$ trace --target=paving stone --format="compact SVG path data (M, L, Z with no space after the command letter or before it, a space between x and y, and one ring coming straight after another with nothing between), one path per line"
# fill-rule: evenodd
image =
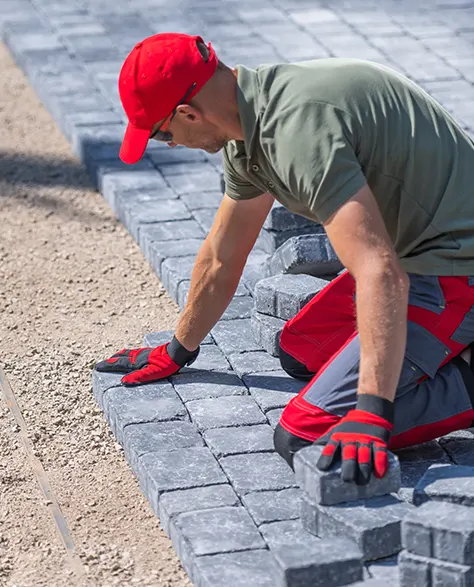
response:
M268 271L270 275L275 275L287 273L302 273L318 277L322 277L336 274L343 268L332 247L325 233L317 235L304 235L296 236L290 239L274 253L268 261Z
M474 565L474 511L460 505L449 503L428 502L417 508L402 521L402 539L403 547L413 554L466 565Z
M235 492L229 484L222 484L183 490L174 491L163 494L159 501L159 514L160 524L169 537L170 533L170 521L177 515L185 512L196 511L227 506L241 506L240 501Z
M409 447L395 452L399 460L401 471L401 486L398 495L400 498L411 503L413 502L413 492L415 487L432 463L437 463L446 464L450 463L449 457L437 441L432 441L413 447Z
M162 345L170 342L174 334L173 330L166 331L154 332L146 334L144 338L144 346L149 346L154 347ZM215 344L211 336L207 335L200 345Z
M247 261L242 274L242 279L250 292L253 292L256 283L261 279L269 276L268 268L265 262L269 259L269 254L255 247L248 256Z
M244 296L234 297L231 301L223 315L222 314L221 320L228 320L243 319L250 318L252 309L254 304L253 299L250 295Z
M449 438L441 438L439 442L443 449L447 452L449 456L456 464L470 467L474 467L474 438L471 433L470 437L460 438L451 437Z
M279 360L271 356L267 353L263 351L253 351L249 352L232 353L228 355L228 359L235 372L241 377L247 374L256 373L254 372L275 371L280 370L281 366Z
M104 394L107 390L118 387L122 387L121 380L124 374L118 373L106 373L97 371L94 369L92 373L92 385L93 393L97 403L102 410L104 409Z
M196 587L221 587L225 585L233 587L275 587L272 571L276 573L275 562L268 550L253 550L241 552L221 554L210 556L197 557L194 562L192 574Z
M255 453L257 454L239 455L224 457L219 462L232 484L234 488L239 495L243 495L254 491L273 490L279 490L297 486L293 473L286 463L280 456L275 453Z
M185 403L196 400L226 396L239 396L248 395L247 389L242 383L239 377L230 371L190 371L180 373L170 379L181 399Z
M140 231L140 242L144 242L145 239L149 239L149 241L174 241L188 239L204 239L205 235L201 228L195 220L177 220L179 221L162 222L154 224L143 226Z
M251 330L250 319L239 319L230 321L219 321L211 331L212 336L223 353L227 356L232 353L243 353L246 351L257 351L261 349L256 342L254 342Z
M169 199L165 204L155 198L151 198L148 194L142 198L138 198L132 203L125 207L124 213L125 217L125 224L137 242L139 238L139 232L143 225L169 221L180 221L192 218L191 214L180 200L176 199Z
M275 201L264 223L264 228L267 229L277 231L283 231L291 229L296 229L303 227L314 226L314 221L299 215L295 214L276 201ZM302 34L300 30L300 35Z
M155 143L152 148L150 149L151 145L147 148L147 152L154 163L160 167L167 164L177 164L179 163L205 161L205 154L201 151L187 148L183 146L178 146L172 149L169 148L167 144ZM199 197L199 193L192 196Z
M266 413L266 416L272 428L275 429L278 424L280 421L284 408L278 408L280 409L275 409L271 410Z
M254 425L238 427L230 433L228 428L209 429L204 432L203 436L207 444L217 458L237 454L243 454L259 452L274 452L273 435L273 431L269 425L265 424L263 425Z
M221 397L190 401L186 405L192 420L201 431L214 428L246 426L266 423L266 418L252 398L248 396L223 396Z
M401 549L401 522L404 517L410 515L415 507L390 495L353 502L327 506L323 506L311 501L308 497L303 497L301 515L302 525L307 531L328 539L333 536L344 536L354 541L358 546L362 553L364 560L375 560L397 554Z
M200 350L198 357L190 366L185 366L180 370L180 374L191 373L202 370L207 371L223 371L230 370L230 366L226 358L220 349L214 344L209 345L204 345Z
M164 287L173 301L178 302L178 287L181 281L188 280L190 279L195 263L195 256L187 256L185 257L172 257L165 260L161 265L161 280Z
M394 556L374 561L367 565L368 571L373 578L379 581L385 581L385 586L389 585L391 587L398 587L399 581L398 556L394 554Z
M378 479L372 476L368 484L364 486L342 481L341 476L340 465L324 472L319 470L316 465L324 447L316 445L312 445L302 449L296 453L294 460L295 473L298 483L317 504L324 505L336 505L340 503L355 501L397 492L400 487L400 468L397 457L389 452L389 468L386 475L382 479Z
M291 377L282 370L277 371L257 373L243 376L243 380L245 384L249 389L251 395L264 413L277 408L284 408L291 399L304 387L305 383Z
M363 568L360 553L356 546L343 538L338 538L330 541L318 540L309 545L299 544L290 544L271 550L279 567L279 571L275 577L275 587L336 587L359 581L363 578Z
M194 260L202 245L203 240L197 238L172 241L151 241L147 234L145 239L140 238L140 245L150 263L158 276L161 278L161 265L166 259L170 258L193 257Z
M307 532L302 526L297 518L292 520L284 520L260 524L259 529L264 539L271 551L282 547L295 545L303 548L306 546L316 546L321 543L321 539Z
M210 164L206 167L205 163L185 164L189 170L182 174L170 174L169 171L175 171L179 164L170 166L164 165L160 165L160 169L165 176L167 181L174 191L181 195L194 193L199 194L204 191L214 191L219 189L220 179L219 173Z
M419 505L429 500L440 501L445 501L470 506L474 506L474 467L470 467L457 465L431 465L425 474L414 489L413 500L415 505Z
M298 237L301 235L308 235L319 234L323 230L321 226L315 223L313 225L282 231L278 231L263 229L260 232L255 245L271 255L280 247L289 240L293 238Z
M291 488L278 491L261 491L244 495L242 498L243 503L258 526L265 523L298 519L300 515L302 491L297 488Z
M229 482L211 451L206 447L193 447L176 450L145 454L138 459L137 474L141 487L157 516L159 515L158 507L160 496L165 492L224 484Z
M403 550L399 556L400 587L434 587L472 587L474 584L474 567L441 561L434 559L419 556Z
M351 584L351 587L387 587L387 583L384 580L375 578L369 578L369 579ZM397 587L397 584L391 582L390 587Z
M193 215L196 220L206 234L210 232L214 221L217 210L217 208L205 208L201 209L193 210Z
M213 191L204 191L198 194L181 195L181 199L188 208L191 211L208 208L215 210L218 208L221 203L222 199L222 194L220 190Z
M243 507L233 506L225 506L199 511L182 513L173 518L170 525L170 534L176 551L186 571L193 579L192 566L196 557L208 555L261 549L266 546L257 528L247 512Z
M164 381L131 388L114 388L107 391L104 395L104 411L118 442L123 445L123 432L126 425L153 422L176 420L187 420L188 416L185 408L170 383Z
M194 424L187 422L173 421L171 422L154 422L128 425L124 428L123 435L123 443L125 455L134 470L136 470L139 457L147 453L173 450L196 446L204 446L203 440Z
M280 339L282 331L287 321L275 317L262 314L253 310L251 316L251 323L253 336L256 341L266 352L275 357L279 357Z

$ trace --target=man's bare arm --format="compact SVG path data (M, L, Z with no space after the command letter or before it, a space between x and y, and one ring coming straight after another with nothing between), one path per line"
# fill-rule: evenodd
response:
M407 317L409 280L397 257L384 224L379 208L370 188L366 185L334 214L324 224L328 237L341 261L353 276L356 282L356 304L358 328L360 336L361 358L358 393L377 395L393 402L398 383L406 345Z
M237 287L249 253L253 247L274 200L273 196L267 193L253 199L238 201L233 200L225 195L215 218L213 225L198 254L192 274L190 290L187 303L175 332L176 337L187 350L195 350L222 315L230 302Z

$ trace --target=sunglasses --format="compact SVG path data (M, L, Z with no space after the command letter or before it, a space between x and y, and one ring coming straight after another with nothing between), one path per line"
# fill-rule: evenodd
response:
M177 107L185 103L185 102L196 86L196 82L194 82L181 100L180 100L171 113L163 122L158 129L151 134L149 138L152 139L163 142L173 142L173 137L172 133L167 130L170 124L175 116L177 112Z

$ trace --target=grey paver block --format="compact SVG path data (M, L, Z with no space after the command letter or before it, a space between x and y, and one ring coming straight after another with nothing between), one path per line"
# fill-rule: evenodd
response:
M102 410L104 409L104 393L109 389L122 386L121 380L124 374L118 373L106 373L97 371L94 369L92 373L92 385L93 393L97 403Z
M316 530L316 534L323 538L335 536L344 536L354 541L358 546L362 553L364 560L375 560L393 555L401 551L401 520L415 509L412 505L398 499L390 495L358 501L328 506L324 506L314 503L306 497L303 498L301 519L304 528L311 532Z
M137 424L146 422L188 419L185 408L169 382L165 381L140 386L113 388L106 391L103 400L104 412L119 443L123 444L123 428L130 424Z
M172 257L165 260L161 265L161 280L170 297L176 302L178 301L178 288L180 281L189 280L191 277L195 262L195 256L187 256L185 257Z
M377 561L373 561L369 564L367 566L369 572L372 577L380 581L385 581L385 585L388 585L398 587L399 581L398 555L394 555Z
M170 342L174 334L174 330L165 331L155 332L149 333L144 336L144 346L149 346L154 347L162 345ZM214 344L214 343L210 335L207 335L200 345Z
M387 583L383 579L371 578L363 581L359 581L355 583L351 584L351 587L387 587ZM390 587L397 587L397 584L391 582Z
M160 496L166 492L228 483L228 480L219 465L212 453L207 447L193 447L157 453L148 453L140 457L138 461L137 472L141 487L148 499L156 515L159 515L158 505Z
M257 351L261 349L253 339L250 323L250 319L239 319L228 321L219 321L212 330L211 333L218 346L226 356L232 353L242 353L246 351Z
M321 539L312 535L305 530L297 519L291 520L284 520L261 524L259 527L261 533L270 550L277 549L281 547L294 545L304 547L306 546L319 545Z
M203 242L201 238L196 238L173 241L152 241L146 232L145 238L141 237L140 243L147 257L158 276L161 277L161 266L164 261L169 258L193 257L195 258L201 247Z
M269 410L266 414L267 418L272 428L275 429L279 422L281 418L281 416L284 410L284 408L277 408L279 409L275 409Z
M256 454L239 455L224 457L219 461L221 465L236 491L240 495L255 491L272 490L279 490L297 486L293 473L286 463L280 456L275 453L254 453Z
M189 210L196 210L206 208L210 208L214 209L218 208L222 200L222 194L220 190L216 190L214 191L204 191L198 194L182 195L181 199L185 204Z
M276 275L263 279L256 284L254 293L255 301L255 308L257 312L280 318L286 320L293 318L314 296L326 286L329 282L326 280L308 275L282 274L284 275Z
M229 484L222 484L183 490L174 491L163 494L159 501L159 514L160 524L168 535L170 535L170 522L172 518L181 513L193 511L199 511L212 508L219 508L225 506L240 506L241 504L239 499L235 492Z
M255 286L258 281L269 276L269 271L266 262L269 258L269 254L261 250L254 248L250 253L247 259L247 261L242 274L242 278L245 284L252 293Z
M214 428L228 427L247 426L254 424L262 424L266 423L266 418L253 399L248 396L223 396L221 397L189 401L186 405L192 420L200 430L206 430Z
M236 506L226 506L218 508L213 508L199 511L182 513L173 518L170 525L170 533L173 544L184 567L193 579L192 566L196 557L217 554L260 549L264 548L265 544L257 528L245 508Z
M449 503L428 502L417 508L402 521L402 537L403 547L413 554L461 564L474 565L474 511L460 505Z
M260 452L274 452L273 437L273 431L268 424L259 425L243 426L231 431L227 428L223 428L211 429L204 432L204 439L217 458L237 454L242 454Z
M153 148L147 147L147 151L151 159L160 167L164 164L177 164L187 162L192 162L205 161L205 155L202 151L191 149L181 146L171 149L165 144L156 143ZM199 198L199 194L193 194L191 197Z
M263 228L260 232L256 242L256 246L262 249L266 252L271 255L280 247L289 240L293 238L298 237L301 235L311 235L320 233L323 229L320 225L315 223L311 225L288 230L276 231Z
M196 220L206 234L211 230L217 210L217 208L204 208L198 209L193 211L193 215Z
M251 374L242 376L245 384L249 389L250 393L264 413L277 408L283 408L304 387L305 383L291 377L282 370L279 371L265 372Z
M278 357L280 344L279 344L282 331L287 321L275 317L259 313L253 310L251 316L251 321L252 331L254 338L257 342L266 352L275 357Z
M434 587L472 587L474 584L474 567L441 561L435 559L418 556L403 549L399 556L400 587Z
M302 273L318 277L322 277L336 274L343 268L332 247L325 233L316 235L306 235L296 236L290 239L282 245L268 261L268 268L270 275L275 275L285 273Z
M419 505L428 500L442 501L446 501L463 505L474 506L474 467L470 467L457 465L432 465L427 471L415 488L413 498L415 505Z
M271 550L279 567L279 571L275 577L277 587L300 587L304 586L319 587L337 587L360 581L363 577L363 568L360 553L355 545L342 538L338 538L330 541L320 540L307 545L287 545Z
M172 383L181 399L185 403L196 400L226 396L235 396L248 395L247 389L243 384L239 377L230 371L193 371L190 367L187 372L183 372L171 378Z
M179 221L160 222L160 223L143 226L140 231L140 241L143 242L145 238L154 241L172 241L197 238L198 239L204 239L205 235L201 228L195 220L177 220Z
M314 226L315 223L311 220L302 216L295 214L276 201L275 201L264 223L264 228L267 229L277 231L283 231L291 229L296 229L303 227ZM302 34L300 30L299 35Z
M234 297L227 308L223 315L222 314L221 320L229 320L250 318L252 309L254 304L251 295L244 296Z
M242 501L257 525L273 522L299 519L300 514L302 491L298 488L291 488L278 491L263 491L245 494L242 498Z
M221 554L210 556L197 557L193 566L193 579L197 587L221 587L225 585L236 587L275 587L272 571L276 573L275 562L268 550L253 550L241 552Z
M174 450L187 447L204 446L203 440L194 424L187 422L171 421L173 422L156 422L127 425L123 432L123 443L125 455L134 470L136 470L139 457L147 453Z
M207 345L203 345L196 360L189 366L183 367L180 372L181 374L189 373L193 373L198 370L215 371L224 371L230 369L230 366L226 358L220 349L214 344L209 344Z
M272 371L277 371L281 369L280 361L274 357L263 351L253 351L249 352L233 353L228 356L229 362L236 373L241 377L245 375L257 372Z
M465 466L474 467L474 435L470 437L462 438L452 438L440 439L440 444L447 452L453 461L459 465Z
M294 459L295 474L299 484L315 502L321 505L335 505L340 503L359 500L384 495L398 491L400 487L400 468L397 457L389 452L389 468L386 474L381 480L372 476L368 484L364 486L344 482L341 478L340 465L324 472L317 469L317 463L324 447L317 445L311 445L297 452Z

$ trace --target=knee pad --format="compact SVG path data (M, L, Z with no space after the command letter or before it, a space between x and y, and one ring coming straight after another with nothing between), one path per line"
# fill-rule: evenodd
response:
M287 463L293 470L293 459L296 452L301 449L312 444L312 442L304 439L292 434L286 430L278 423L274 432L274 446L276 451Z
M280 363L282 367L288 374L294 378L302 380L307 381L311 380L315 373L308 370L305 365L293 357L279 346L279 355Z

